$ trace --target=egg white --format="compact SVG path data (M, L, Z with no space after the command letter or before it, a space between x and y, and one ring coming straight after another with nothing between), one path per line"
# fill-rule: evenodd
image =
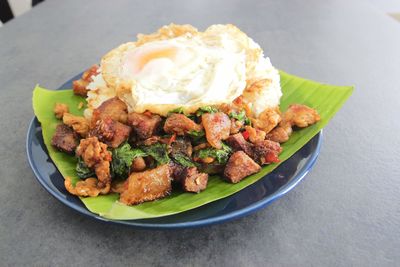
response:
M89 86L88 110L85 114L90 115L90 110L96 107L103 101L116 95L122 99L128 106L130 112L143 112L147 110L165 116L172 108L183 107L187 113L196 111L199 107L209 105L218 105L231 102L241 95L251 108L254 116L258 116L264 109L278 106L282 94L279 83L279 73L263 54L259 45L233 25L214 25L201 33L192 29L179 32L174 28L180 25L172 25L161 28L157 33L150 35L141 35L138 41L124 44L111 51L103 57L101 64L101 71ZM260 90L248 90L253 82L265 79L269 81Z

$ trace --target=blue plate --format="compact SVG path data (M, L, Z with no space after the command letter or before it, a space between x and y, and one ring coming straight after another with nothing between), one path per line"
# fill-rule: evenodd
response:
M256 211L268 205L285 194L297 185L313 167L319 154L322 141L322 131L319 133L297 152L272 172L255 183L236 193L230 196L191 210L174 215L151 219L131 220L112 220L101 217L89 211L78 198L69 194L64 187L64 179L55 166L47 153L47 149L44 143L40 124L35 116L30 123L27 135L26 145L28 160L33 171L37 179L44 188L53 196L69 207L87 216L103 221L132 226L137 228L158 229L166 229L187 228L203 226L224 222L244 216ZM81 75L78 75L59 88L71 88L73 80Z

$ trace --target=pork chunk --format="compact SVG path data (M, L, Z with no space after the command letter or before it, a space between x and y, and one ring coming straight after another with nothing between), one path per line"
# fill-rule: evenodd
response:
M79 143L78 137L76 133L73 130L73 129L64 124L61 124L57 125L55 133L52 138L51 144L56 148L61 151L71 154L73 154L75 150Z
M120 195L120 202L128 205L132 205L139 204L146 201L150 201L161 198L166 196L170 193L171 189L170 168L167 163L154 169L149 170L141 172L132 173L129 177L126 182L125 189Z
M132 128L128 126L117 121L115 121L110 118L104 118L106 119L101 119L97 121L95 127L89 131L89 136L97 136L100 141L105 143L109 146L113 148L117 148L119 146L128 139Z
M208 174L198 172L197 168L195 167L185 167L180 173L176 179L176 180L180 182L184 191L198 193L203 190L207 187L208 178Z
M265 164L276 163L280 161L279 159L279 155L282 150L282 149L279 143L272 141L268 140L264 140L262 141L256 142L254 145L253 153L253 157L256 162L262 165Z
M216 113L206 113L202 115L202 123L205 130L206 136L207 141L215 148L220 149L222 148L222 141L228 138L230 133L231 125L231 121L228 116L222 112L218 112Z
M93 65L87 70L83 73L81 79L73 81L73 90L74 94L79 95L85 97L87 96L87 90L86 88L91 81L92 83L92 76L97 74L99 66L97 65Z
M135 133L139 139L143 140L149 138L157 133L160 127L161 119L159 115L147 113L130 113L128 116L128 125L132 126L134 134Z
M224 171L224 176L229 182L233 183L237 183L246 177L259 171L260 171L261 167L255 162L245 153L242 151L236 151L229 159Z
M238 133L230 136L226 139L226 143L234 150L232 151L243 151L248 155L251 157L252 157L253 153L252 148L253 150L253 145L245 140L242 134L240 133Z
M92 117L92 125L94 125L98 120L106 118L110 118L115 121L121 122L122 123L126 123L127 121L128 113L128 109L126 104L121 100L117 97L114 97L103 102L98 108L94 109Z
M173 113L166 120L164 126L164 131L168 133L174 133L178 135L183 135L191 131L201 131L202 129L201 125L196 124L195 122L184 115L183 114Z

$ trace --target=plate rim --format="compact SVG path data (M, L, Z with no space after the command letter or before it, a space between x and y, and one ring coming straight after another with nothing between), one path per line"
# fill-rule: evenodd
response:
M88 217L107 223L111 223L138 228L143 229L177 229L203 227L209 225L218 224L243 217L255 212L277 200L297 186L312 169L320 153L323 135L323 129L314 136L318 138L316 147L305 164L294 178L275 192L255 202L248 206L232 212L225 214L209 218L186 222L172 223L144 223L139 220L114 220L105 218L89 211L86 207L80 206L67 200L63 195L51 189L44 180L35 163L32 153L32 133L35 128L34 125L36 119L39 123L40 123L35 115L30 121L26 138L26 150L28 161L36 179L48 193L73 210ZM268 174L261 178L260 180L265 178ZM53 162L52 163L57 169Z

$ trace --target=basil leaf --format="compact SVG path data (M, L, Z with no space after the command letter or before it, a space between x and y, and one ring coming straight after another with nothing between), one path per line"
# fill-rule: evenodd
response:
M95 172L88 167L85 163L81 157L79 157L78 160L76 167L76 172L78 177L82 179L87 179L85 178L93 177L95 176Z
M204 114L205 113L214 113L218 112L218 109L214 107L210 106L203 106L205 107L200 107L196 112L196 116L198 116L198 117Z
M138 157L144 157L148 155L142 150L140 149L131 149L131 147L128 143L124 143L124 144L117 148L112 150L112 156L111 169L113 176L116 176L122 178L127 178L133 160Z
M170 158L168 156L168 152L167 145L165 144L157 143L149 146L145 146L141 147L141 148L147 155L152 157L156 162L157 160L158 165L166 164L170 162Z

